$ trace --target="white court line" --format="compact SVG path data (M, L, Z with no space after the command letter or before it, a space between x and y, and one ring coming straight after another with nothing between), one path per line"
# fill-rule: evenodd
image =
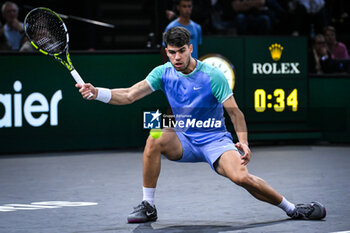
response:
M30 204L5 204L1 206L0 207L0 212L10 212L18 210L31 210L50 209L66 207L76 207L89 206L98 205L98 203L94 202L80 202L60 201L46 201L42 202L33 202Z
M350 230L346 230L348 231L344 231L332 232L330 233L350 233Z

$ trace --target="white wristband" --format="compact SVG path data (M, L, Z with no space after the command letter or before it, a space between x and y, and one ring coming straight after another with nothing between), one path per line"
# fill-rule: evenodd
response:
M96 88L98 89L98 93L96 99L97 100L105 103L109 103L110 99L111 101L112 94L110 89L102 88Z

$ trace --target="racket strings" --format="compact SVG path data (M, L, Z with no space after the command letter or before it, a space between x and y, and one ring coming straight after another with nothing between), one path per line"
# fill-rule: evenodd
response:
M30 40L34 42L40 49L51 54L61 53L65 51L67 47L68 41L67 32L65 26L61 20L53 13L49 11L42 9L37 9L27 16L25 24L26 24L26 32Z

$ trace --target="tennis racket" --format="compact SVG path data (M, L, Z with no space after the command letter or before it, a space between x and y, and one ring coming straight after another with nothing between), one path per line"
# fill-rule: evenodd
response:
M58 14L51 10L43 7L39 7L32 10L26 15L24 22L24 29L26 36L35 49L45 55L49 55L62 64L70 71L70 73L77 83L82 85L85 83L77 71L74 67L71 61L69 51L69 36L67 28L63 21ZM89 98L94 95L90 94Z

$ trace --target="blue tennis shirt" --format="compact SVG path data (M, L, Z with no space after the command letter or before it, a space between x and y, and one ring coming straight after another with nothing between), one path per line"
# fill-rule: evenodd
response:
M192 139L193 143L204 143L220 137L227 132L225 125L224 112L222 104L225 101L233 94L223 73L216 68L210 65L197 60L196 68L189 74L184 74L177 71L170 62L159 66L153 69L146 78L146 80L153 91L157 90L161 90L165 93L173 112L177 124L174 128L183 132L184 135Z

